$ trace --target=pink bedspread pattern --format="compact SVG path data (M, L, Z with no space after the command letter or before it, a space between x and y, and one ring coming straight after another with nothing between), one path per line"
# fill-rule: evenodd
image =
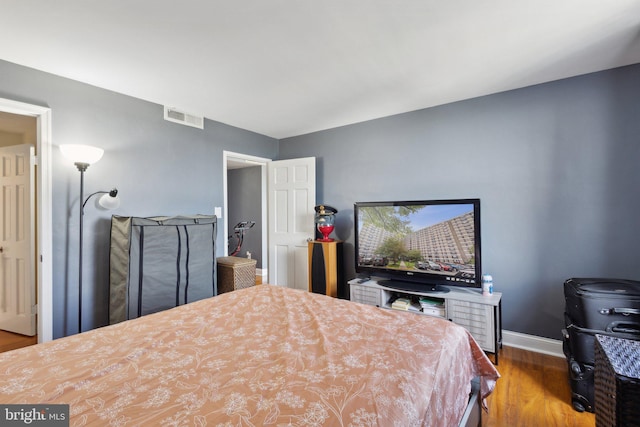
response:
M493 389L498 373L468 332L455 324L438 318L382 309L272 285L262 285L229 293L144 317L31 347L0 354L0 403L69 403L72 426L97 425L122 426L262 426L456 426L464 410L472 376L483 375L482 392L486 397Z

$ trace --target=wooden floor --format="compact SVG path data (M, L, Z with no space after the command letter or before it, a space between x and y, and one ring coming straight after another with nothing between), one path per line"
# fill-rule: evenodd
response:
M4 331L0 330L0 353L19 348L28 346L37 343L37 336L31 337Z
M554 426L570 427L595 426L595 417L593 413L575 411L571 404L571 391L568 378L567 363L565 357L555 357L504 346L500 352L498 370L501 375L494 392L487 400L490 412L483 414L483 426L515 426L519 427L530 426L534 427L543 426L547 427Z

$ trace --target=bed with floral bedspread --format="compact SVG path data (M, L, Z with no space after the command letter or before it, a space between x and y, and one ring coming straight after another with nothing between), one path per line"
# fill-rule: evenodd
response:
M148 426L153 425L182 426L448 426L457 425L467 405L472 377L480 377L482 399L491 392L499 375L493 365L467 331L451 322L439 318L383 309L273 285L262 285L236 291L80 334L0 354L0 403L41 404L70 404L70 425Z

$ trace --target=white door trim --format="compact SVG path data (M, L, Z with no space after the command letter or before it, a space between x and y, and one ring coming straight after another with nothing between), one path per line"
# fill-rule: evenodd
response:
M37 211L36 215L37 221L37 251L40 263L37 275L38 301L38 342L52 341L53 335L52 255L52 158L51 154L52 146L51 108L39 106L6 99L0 98L0 111L9 113L37 117L37 143L36 148L38 163L36 178L37 184Z
M265 158L239 153L223 150L223 200L224 206L223 211L223 220L221 225L223 226L224 246L223 256L228 256L227 234L228 228L228 193L227 182L228 162L231 158L245 161L252 166L261 166L261 208L262 234L261 238L262 252L262 267L264 271L268 265L268 247L267 242L268 238L267 215L267 170L266 165L273 160Z

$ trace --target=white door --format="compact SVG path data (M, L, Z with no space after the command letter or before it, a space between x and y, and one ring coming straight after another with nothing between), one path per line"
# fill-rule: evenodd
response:
M36 334L35 257L34 222L34 187L35 165L34 147L27 144L0 148L0 192L2 203L0 210L0 329L31 336Z
M315 157L269 162L268 167L268 229L269 283L299 289L308 290L308 240L313 239L315 234L314 211L316 196L315 173Z

